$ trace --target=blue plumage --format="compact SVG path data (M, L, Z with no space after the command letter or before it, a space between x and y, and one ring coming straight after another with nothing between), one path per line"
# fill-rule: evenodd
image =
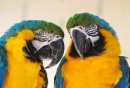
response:
M116 84L114 88L129 88L130 82L130 76L129 78L130 74L129 76L130 72L130 69L126 60L125 57L121 56L120 57L120 67L121 65L120 69L122 72L122 76L120 80L117 84L117 86Z
M90 15L93 15L95 20L98 21L101 27L112 32L112 34L116 36L116 32L114 30L109 24L108 22L107 22L103 19L99 18L99 17L92 14Z
M58 67L57 72L55 76L55 87L53 88L63 88L64 84L64 80L62 76L62 70L61 72L62 66L65 62L66 64L67 59L64 57L63 57Z
M2 88L6 74L8 64L7 63L6 55L5 54L6 52L2 46L0 44L0 88Z
M14 25L6 32L5 33L0 39L0 43L2 47L3 46L5 45L6 38L10 36L15 36L17 32L18 32L26 28L33 30L36 30L42 26L42 29L46 24L46 22L45 21L35 20L31 20L27 21L23 21L19 23L17 23ZM41 24L42 24L42 25L41 26Z

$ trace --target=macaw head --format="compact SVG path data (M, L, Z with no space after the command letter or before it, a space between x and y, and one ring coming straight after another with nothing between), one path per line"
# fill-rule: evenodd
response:
M82 13L80 14L76 14L72 17L70 17L67 23L67 29L72 39L72 43L73 41L69 55L75 57L79 57L79 56L83 59L87 59L85 58L91 56L104 55L108 55L112 56L114 55L118 55L120 54L120 50L118 40L116 34L116 33L109 25L106 21L100 18L99 17L92 14L86 13ZM114 53L113 51L114 49Z
M5 41L8 42L9 42L10 35L11 36L16 37L20 37L18 38L20 41L21 34L23 39L24 38L26 42L25 47L24 45L22 49L25 54L23 55L26 57L31 61L34 62L43 62L41 61L45 59L49 59L53 60L51 62L46 68L49 68L57 64L60 60L61 59L64 52L64 44L63 42L64 34L61 28L58 26L50 22L48 22L40 20L31 20L27 21L23 21L19 23L18 23L13 26L7 31L3 37L9 41ZM23 43L22 41L21 43ZM8 48L8 45L7 46Z

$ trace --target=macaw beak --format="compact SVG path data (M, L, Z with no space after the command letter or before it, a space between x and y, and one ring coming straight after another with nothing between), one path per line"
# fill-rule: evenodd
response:
M64 51L64 44L62 39L59 39L59 40L51 42L51 43L45 46L44 46L37 51L36 54L40 56L40 59L51 59L52 60L50 64L46 67L44 68L49 68L57 64L61 59L63 55Z
M80 56L81 58L85 60L85 55L88 51L89 53L90 48L92 47L92 43L89 37L87 40L87 35L83 32L79 30L72 30L71 34L74 45L76 49L76 50Z

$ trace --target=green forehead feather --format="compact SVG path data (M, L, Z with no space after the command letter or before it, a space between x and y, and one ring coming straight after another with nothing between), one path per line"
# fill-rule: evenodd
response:
M61 28L53 23L49 22L44 23L42 26L41 24L41 28L45 31L57 34L62 36L63 37L64 37L64 33Z
M66 26L68 30L73 27L77 26L81 26L85 27L89 24L95 24L100 28L102 28L112 32L113 35L116 35L116 32L112 29L114 28L110 27L108 23L104 20L100 18L99 17L92 14L86 13L82 13L80 14L76 14L72 17L70 17L68 21Z
M10 28L3 36L3 38L11 36L16 35L18 31L20 31L24 29L29 29L33 31L35 31L39 29L43 29L45 31L57 34L62 36L63 37L64 37L64 33L60 27L50 22L48 22L41 20L29 20L27 21L23 21L19 23L17 23Z

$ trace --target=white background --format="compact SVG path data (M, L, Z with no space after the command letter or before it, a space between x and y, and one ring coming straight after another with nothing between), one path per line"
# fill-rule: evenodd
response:
M64 42L65 40L65 47L67 48L69 42L69 38L70 38L68 33L66 30L66 23L69 17L74 15L76 13L88 12L99 16L100 17L104 19L108 22L110 23L110 24L115 30L119 39L122 51L122 55L126 56L129 58L130 58L130 4L130 0L0 0L0 36L2 36L4 32L8 29L15 23L19 22L23 20L42 20L49 21L53 22L63 28L65 35ZM48 88L53 88L54 74L55 76L56 69L58 65L55 66L50 69L47 69L48 74L49 84ZM130 65L130 59L129 59L128 60Z

